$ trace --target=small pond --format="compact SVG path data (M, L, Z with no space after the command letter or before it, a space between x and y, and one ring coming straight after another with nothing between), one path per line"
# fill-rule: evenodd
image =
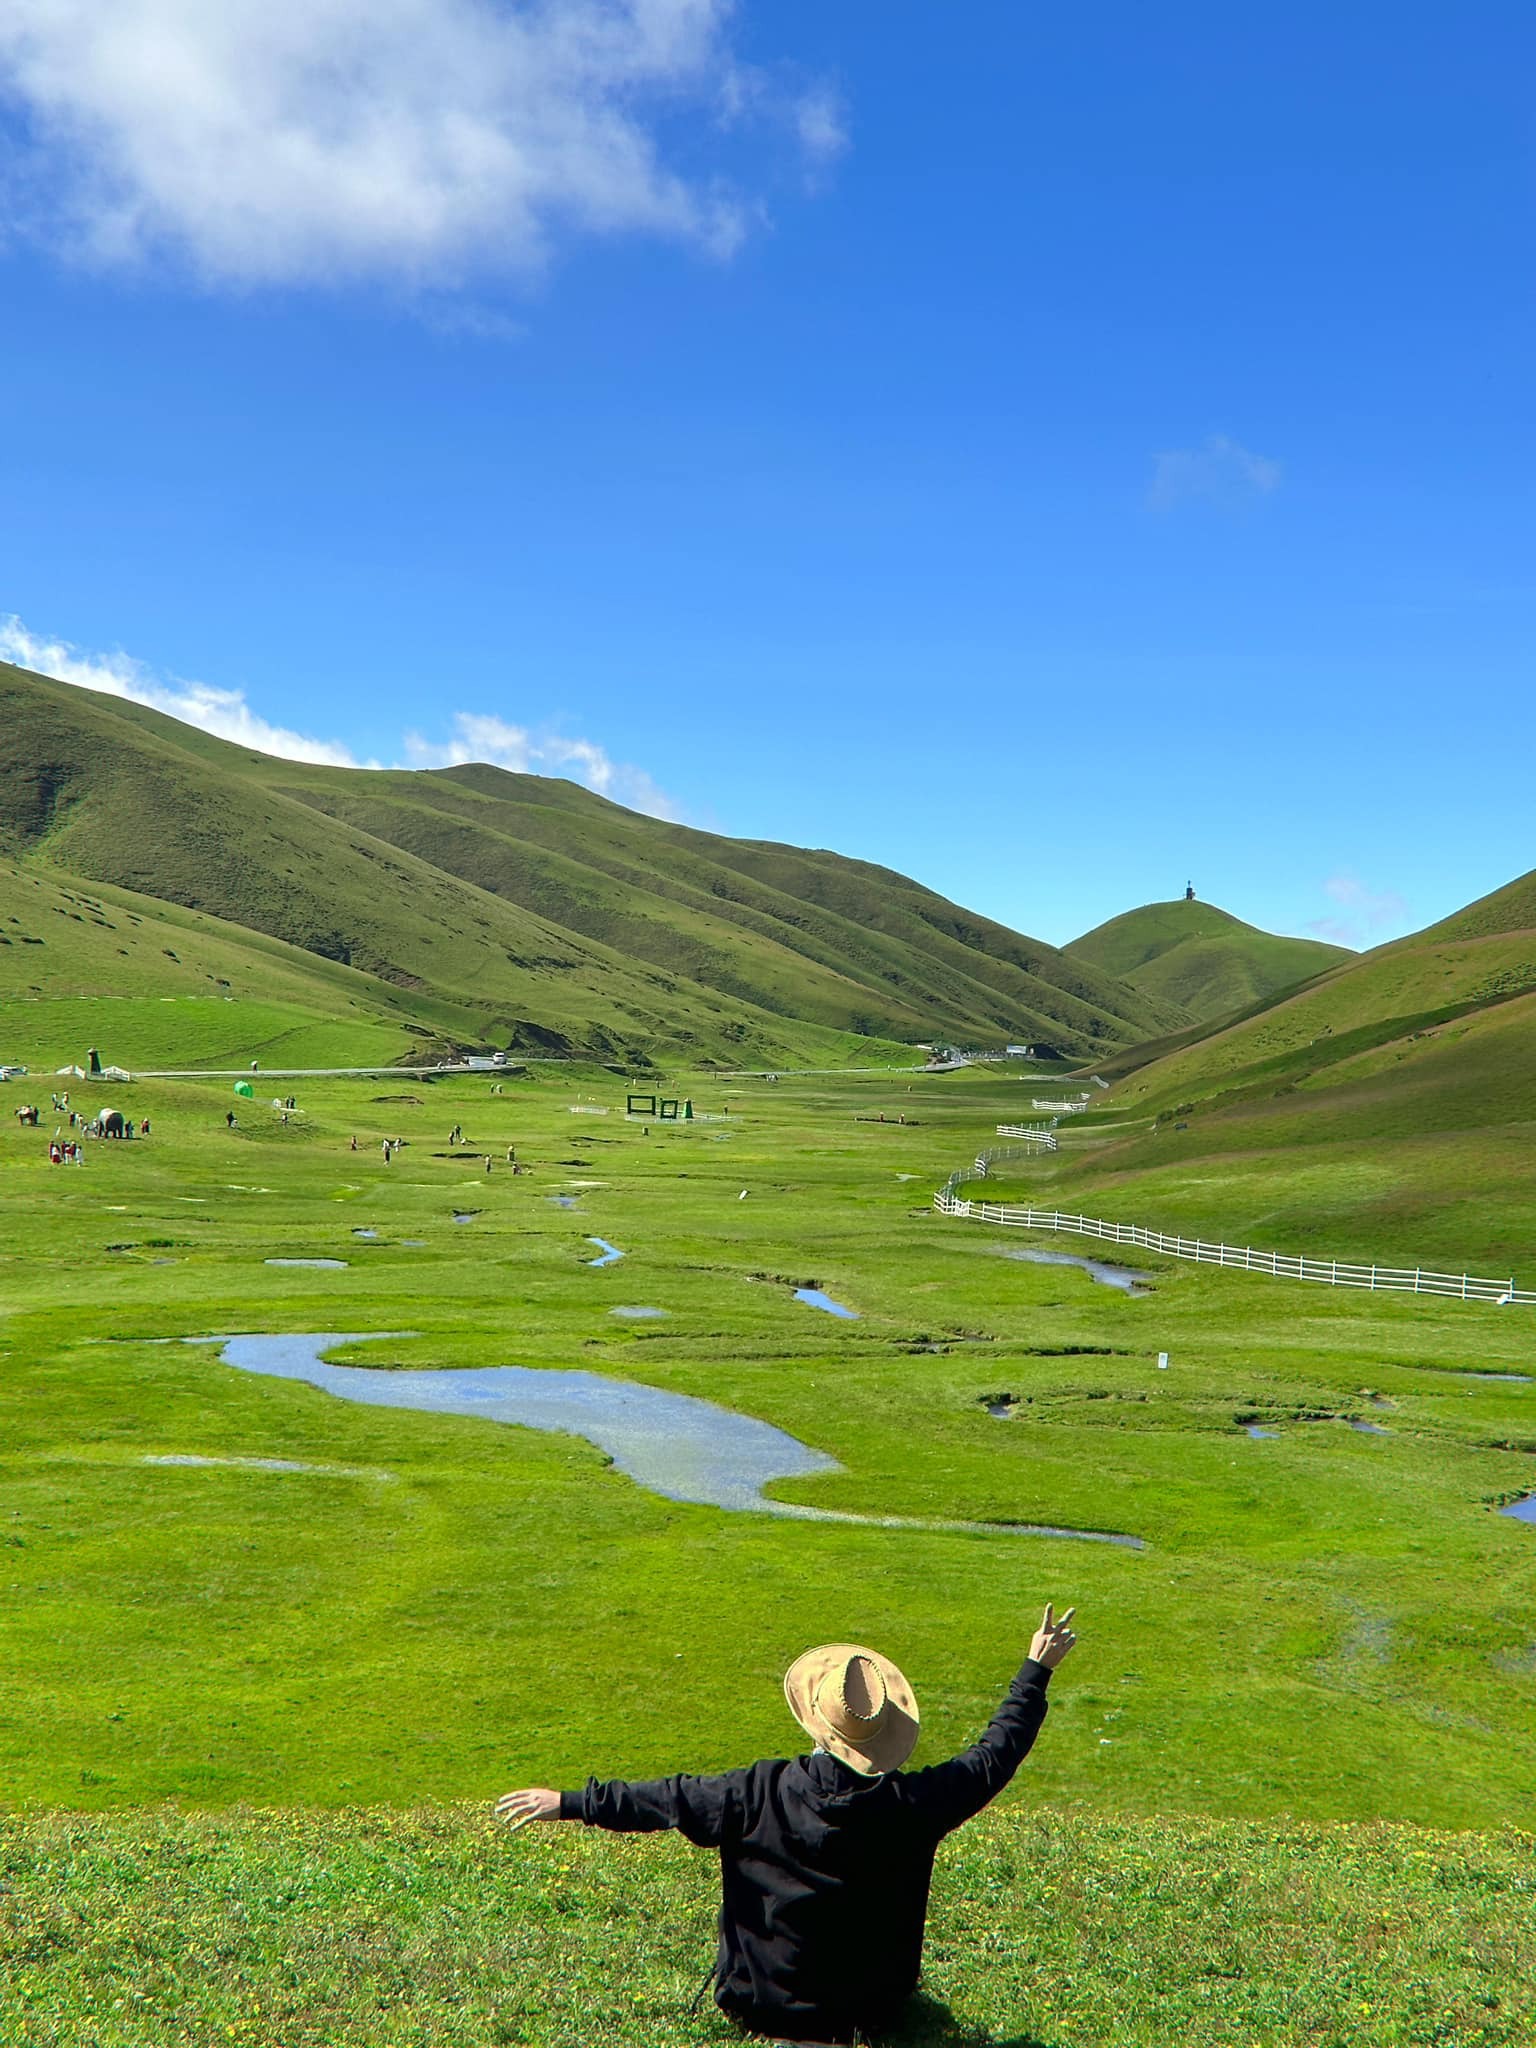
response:
M657 1307L634 1305L619 1305L609 1310L610 1315L617 1318L638 1320L663 1318L669 1315L670 1311Z
M577 1197L569 1194L558 1193L550 1195L546 1199L552 1204L566 1210L576 1209L577 1205Z
M770 1500L760 1490L774 1480L837 1471L837 1461L764 1422L692 1397L576 1370L513 1367L384 1370L328 1363L322 1354L341 1345L399 1337L401 1333L242 1335L183 1341L218 1344L226 1363L242 1371L300 1381L341 1398L363 1404L467 1416L578 1436L596 1446L640 1486L665 1498L798 1519L885 1528L1065 1537L1142 1549L1142 1539L1131 1536L1030 1524L935 1521L853 1514Z
M1278 1432L1264 1428L1256 1424L1249 1424L1245 1426L1247 1435L1256 1440L1279 1440Z
M1499 1512L1520 1520L1536 1524L1536 1494L1531 1494L1507 1505Z
M1356 1432L1382 1435L1391 1433L1382 1426L1376 1423L1361 1419L1349 1418L1349 1427Z
M458 1210L453 1213L453 1221L457 1224L467 1224L476 1219L481 1212L477 1210Z
M589 1236L588 1241L600 1247L603 1256L586 1262L590 1267L598 1268L607 1266L623 1258L626 1253L597 1236Z
M349 1262L340 1259L321 1257L269 1257L264 1260L264 1264L270 1267L303 1268L322 1270L344 1270Z
M859 1313L833 1299L820 1289L810 1288L797 1288L795 1292L795 1299L824 1312L847 1319L859 1319Z
M1145 1284L1147 1275L1137 1270L1118 1266L1088 1257L1036 1248L999 1247L1002 1256L1018 1261L1046 1265L1061 1265L1075 1267L1089 1274L1094 1281L1120 1290L1133 1297L1140 1297L1153 1291Z

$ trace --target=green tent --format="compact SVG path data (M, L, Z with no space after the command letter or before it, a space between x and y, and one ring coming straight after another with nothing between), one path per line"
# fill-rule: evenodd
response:
M248 1099L252 1099L254 1093L252 1085L248 1082L243 1080L235 1083L234 1090L235 1094Z

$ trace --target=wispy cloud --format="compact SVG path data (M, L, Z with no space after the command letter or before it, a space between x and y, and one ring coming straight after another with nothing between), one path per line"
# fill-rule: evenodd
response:
M1351 873L1337 873L1322 884L1323 893L1337 906L1339 913L1310 921L1305 929L1314 936L1353 949L1365 948L1393 936L1409 922L1409 905L1397 891L1372 889Z
M677 807L645 770L613 759L601 745L588 739L513 724L493 714L459 711L450 715L448 740L437 743L411 732L402 741L403 762L393 764L361 758L342 741L316 737L270 722L251 708L243 692L158 673L124 652L93 655L66 642L31 633L15 615L0 618L0 660L103 694L148 706L222 739L282 759L370 770L394 764L426 769L483 761L526 774L564 776L629 808L671 821L680 815Z
M343 743L319 739L271 723L251 710L242 692L173 677L160 677L143 663L119 651L107 654L88 654L66 642L32 634L15 615L0 619L0 659L76 686L148 706L227 741L291 760L353 767L379 764L360 762Z
M1154 473L1149 489L1149 502L1161 510L1192 501L1231 505L1273 493L1282 481L1282 467L1278 462L1249 450L1227 435L1214 433L1196 448L1159 451L1154 458Z
M728 255L760 208L723 174L720 147L727 131L750 120L774 131L806 166L823 167L845 144L840 108L827 86L788 84L739 58L732 44L733 0L234 0L5 0L0 9L0 95L17 109L28 144L9 181L30 230L88 263L118 267L170 258L210 285L333 284L361 278L435 290L539 267L563 235L647 233ZM713 148L718 161L684 173L668 164L663 138L679 135L679 117L693 116L692 161Z
M658 818L676 820L679 811L645 770L614 760L595 742L515 725L493 715L458 712L453 715L449 740L434 743L413 732L406 736L406 753L410 766L427 769L481 761L519 773L569 775L603 796Z

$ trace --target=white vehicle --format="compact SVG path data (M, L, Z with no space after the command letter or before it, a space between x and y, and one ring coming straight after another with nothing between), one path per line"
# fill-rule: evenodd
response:
M489 1056L466 1056L464 1063L470 1071L490 1071L507 1066L507 1056L505 1052L499 1051Z
M14 1064L6 1065L0 1064L0 1082L26 1077L29 1069L23 1064Z

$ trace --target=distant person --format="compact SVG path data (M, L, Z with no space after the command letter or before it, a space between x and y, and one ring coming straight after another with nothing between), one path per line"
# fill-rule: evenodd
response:
M350 1147L351 1152L356 1153L358 1146L356 1135L351 1136Z
M783 1682L790 1711L816 1745L808 1754L707 1777L685 1775L639 1783L589 1781L581 1792L528 1787L498 1800L496 1815L515 1828L534 1821L575 1820L621 1833L676 1829L697 1846L719 1850L723 1890L713 1994L718 2007L745 2030L780 2041L844 2043L892 2024L917 1984L934 1855L942 1838L978 1813L1011 1781L1045 1719L1049 1676L1075 1645L1071 1609L1058 1622L1049 1603L1023 1666L981 1740L948 1762L909 1773L901 1770L917 1741L919 1715L912 1691L896 1665L874 1651L845 1643L809 1650L792 1665Z
M510 1165L515 1165L516 1161L516 1150L515 1146L508 1145L506 1152L506 1163Z
M392 1148L390 1139L384 1139L382 1142L382 1152L383 1160L386 1165L390 1165L392 1158Z
M226 1112L226 1125L227 1129L233 1129L237 1122L236 1113L231 1109Z
M141 1136L147 1138L151 1132L151 1126L150 1119L146 1117L141 1120Z

